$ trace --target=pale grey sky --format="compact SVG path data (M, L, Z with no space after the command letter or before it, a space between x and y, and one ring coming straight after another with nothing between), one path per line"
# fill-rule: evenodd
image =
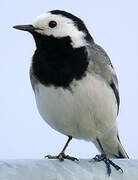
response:
M0 112L1 116L0 125L0 158L8 159L9 158L41 158L46 154L56 154L60 152L67 138L50 128L42 119L38 113L36 108L35 101L29 78L29 68L33 52L35 48L34 41L30 34L12 29L12 25L31 23L35 18L37 16L44 12L54 9L60 9L68 11L82 18L97 43L101 45L107 52L110 57L118 75L121 100L120 112L118 118L118 123L120 138L125 149L132 158L138 158L138 105L137 100L138 102L138 23L137 19L138 15L138 0L118 0L114 1L108 0L77 1L71 0L70 1L60 0L56 1L52 0L48 1L40 0L39 1L27 0L20 1L16 0L11 1L7 0L2 0L1 5L1 32L0 37L1 41L0 46L0 80L1 84L0 103ZM67 151L70 155L73 155L79 158L91 158L98 152L92 143L78 140L73 140L70 145Z

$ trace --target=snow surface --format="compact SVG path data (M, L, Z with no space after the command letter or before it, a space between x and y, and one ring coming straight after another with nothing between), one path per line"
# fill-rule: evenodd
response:
M138 180L138 160L112 160L122 168L124 172L116 171L113 167L112 169L112 173L110 177L107 176L105 163L101 162L89 162L89 160L83 159L80 160L80 162L74 162L67 160L63 162L59 162L58 160L38 159L34 159L30 160L29 159L25 160L1 160L0 163L0 180Z

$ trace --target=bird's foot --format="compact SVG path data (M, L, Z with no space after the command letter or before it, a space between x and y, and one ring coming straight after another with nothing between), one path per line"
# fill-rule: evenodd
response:
M45 158L52 159L58 159L60 161L64 161L64 159L66 159L74 161L78 161L80 160L76 158L68 155L64 155L66 154L61 152L60 154L56 156L46 155Z
M119 166L109 159L107 157L105 154L100 154L102 155L97 155L89 161L92 162L93 161L97 162L104 161L105 165L106 163L107 173L109 177L111 174L111 166L113 166L117 171L121 171L123 173L122 167L121 169Z

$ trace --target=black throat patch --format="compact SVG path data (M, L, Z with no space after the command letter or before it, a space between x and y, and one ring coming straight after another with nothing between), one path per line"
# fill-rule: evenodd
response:
M34 76L43 84L46 86L54 85L52 86L58 87L69 88L70 84L73 80L78 80L82 79L85 75L86 69L87 71L88 63L87 52L85 47L76 48L72 48L71 44L71 40L69 36L67 37L61 38L59 39L52 36L44 36L37 33L33 34L36 44L37 48L33 56L32 67Z

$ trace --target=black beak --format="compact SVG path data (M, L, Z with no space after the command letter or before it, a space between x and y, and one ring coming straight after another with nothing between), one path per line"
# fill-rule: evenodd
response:
M42 30L42 29L34 27L33 25L15 25L17 26L13 26L13 28L24 31L33 32L36 30Z

